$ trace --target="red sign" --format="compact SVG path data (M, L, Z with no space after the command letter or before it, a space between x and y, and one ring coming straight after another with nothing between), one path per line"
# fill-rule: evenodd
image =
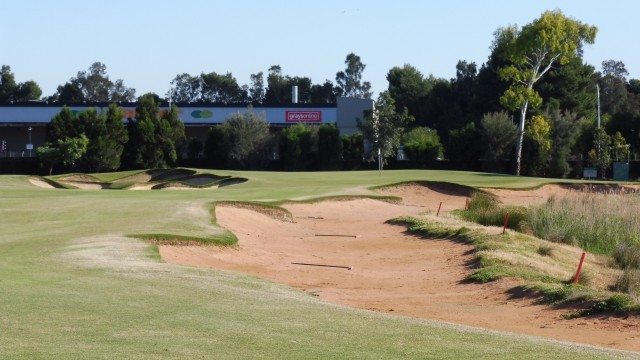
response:
M296 123L301 122L301 123L314 122L322 122L322 111L286 111L286 122L288 123L292 122Z

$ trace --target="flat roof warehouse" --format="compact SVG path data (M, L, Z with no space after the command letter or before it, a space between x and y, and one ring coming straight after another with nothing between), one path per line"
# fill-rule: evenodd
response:
M24 153L28 148L27 144L33 144L32 149L45 144L46 126L57 113L66 105L74 112L84 111L90 108L97 108L100 112L108 107L110 103L96 103L50 104L39 102L29 102L17 104L0 104L0 140L4 140L6 144L5 155L8 151L14 154L8 154L15 157L34 156L33 152ZM357 118L363 118L363 111L371 111L373 107L373 100L340 97L335 104L311 104L301 103L269 106L257 105L253 107L255 112L264 114L267 122L274 127L281 127L301 123L312 124L335 123L342 135L349 135L357 131ZM230 116L236 113L247 111L247 104L235 104L231 105L215 104L187 104L177 103L180 118L185 125L185 131L188 138L198 138L204 141L209 126L223 123ZM125 111L124 122L128 118L135 118L135 109L138 103L118 103ZM161 111L165 111L169 108L160 106Z

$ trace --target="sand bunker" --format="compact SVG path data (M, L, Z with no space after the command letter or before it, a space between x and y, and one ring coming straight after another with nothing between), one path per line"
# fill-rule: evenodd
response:
M448 239L424 239L406 234L403 227L385 224L385 220L402 215L413 215L425 212L434 213L442 201L442 212L465 207L466 193L412 184L380 190L386 195L402 196L405 200L401 205L366 199L343 201L329 201L313 204L290 204L285 206L293 215L295 223L282 222L248 209L219 206L216 211L218 223L239 237L239 247L233 248L190 246L160 246L161 255L167 262L243 272L295 287L328 301L364 309L406 316L439 320L486 328L630 350L640 351L640 321L639 317L609 318L604 316L566 320L560 318L563 311L532 303L531 299L512 299L506 292L519 283L516 279L508 279L486 284L465 283L464 279L475 267L472 247ZM545 187L532 195L520 194L518 200L551 196L544 192ZM292 263L331 265L340 267L319 267Z
M71 188L85 190L120 189L133 190L203 190L216 189L223 186L228 186L242 183L247 181L247 179L228 176L221 176L206 173L197 175L195 171L187 169L157 169L144 171L109 182L104 182L92 176L83 174L74 174L58 178L54 181L46 181L42 178L33 177L29 178L30 183L36 186L47 188Z
M54 186L39 178L29 177L28 180L32 185L42 188L52 189L56 188Z

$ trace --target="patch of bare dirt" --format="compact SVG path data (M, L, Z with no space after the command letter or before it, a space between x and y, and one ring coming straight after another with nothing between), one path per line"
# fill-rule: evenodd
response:
M467 194L443 193L415 183L382 190L385 195L403 196L404 201L401 205L366 199L346 201L329 201L311 204L289 204L284 206L294 215L295 223L282 222L249 209L217 207L217 223L236 234L240 245L235 248L192 246L160 246L160 254L166 262L244 272L301 289L328 301L364 309L418 318L433 319L485 328L636 351L640 351L640 321L638 317L616 318L599 317L564 320L560 316L564 311L534 304L528 297L513 298L508 291L520 282L511 278L487 284L468 283L464 280L474 269L473 247L447 239L424 239L406 234L403 227L385 224L386 220L403 215L414 215L425 211L433 213L442 201L442 212L464 207ZM548 194L543 191L546 187L535 191L531 196L548 197L555 190L552 186ZM328 267L293 264L294 263L340 266ZM522 201L520 196L510 201Z

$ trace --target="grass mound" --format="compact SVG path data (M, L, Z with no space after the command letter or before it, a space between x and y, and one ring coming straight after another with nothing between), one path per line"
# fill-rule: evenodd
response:
M189 246L187 245L206 245L229 246L233 246L237 245L238 239L231 232L225 232L224 234L208 237L199 237L170 234L130 234L129 237L138 238L152 243L158 245Z
M221 201L215 203L215 206L226 206L244 209L248 209L262 214L270 217L277 220L285 222L295 222L292 215L290 211L277 205L265 203L252 202L238 201Z
M463 196L468 197L472 195L473 193L478 192L475 188L468 186L452 183L447 182L431 181L409 181L405 182L393 183L392 184L374 187L372 190L389 188L398 187L409 185L416 185L424 187L435 192L441 193L446 195L457 196Z
M618 283L609 285L612 289L626 293L635 298L639 298L640 279L633 270L640 269L640 214L636 211L640 198L636 195L625 195L619 191L622 187L579 185L585 190L585 194L560 198L551 197L545 204L528 209L520 207L501 207L494 196L476 192L472 197L468 210L457 212L463 219L488 226L502 226L507 212L509 212L509 228L530 233L541 239L580 247L588 252L609 256L611 263L625 270ZM481 271L474 280L493 279L495 275L495 268ZM537 250L537 254L547 256L553 253L552 249L541 245Z
M527 212L526 208L517 206L500 206L496 197L490 194L482 192L474 192L471 196L468 210L455 212L466 221L474 222L486 226L503 226L508 212L509 215L507 224L507 228L515 230L520 230L524 229Z
M233 246L237 245L238 241L237 237L232 233L224 229L219 233L204 237L200 236L183 235L164 233L138 234L130 234L129 237L138 238L150 242L156 245L171 245L176 246L199 245ZM208 209L211 224L217 226L215 211L215 202L208 205Z
M505 235L493 233L482 229L471 229L465 226L457 226L425 218L402 217L387 221L393 224L406 226L408 232L427 238L446 238L471 244L475 247L475 271L468 276L469 281L484 283L504 278L519 278L525 283L510 290L513 296L526 296L538 298L539 302L581 309L573 315L580 316L614 310L610 305L602 306L603 302L608 303L613 298L629 298L630 300L615 308L615 312L640 312L639 298L626 292L620 293L625 285L633 282L628 279L637 273L626 275L619 271L620 281L611 275L616 271L608 268L608 258L591 255L588 264L586 264L579 284L573 286L572 282L580 252L577 248L558 245L520 233L512 233ZM633 291L638 291L636 287L632 287Z

